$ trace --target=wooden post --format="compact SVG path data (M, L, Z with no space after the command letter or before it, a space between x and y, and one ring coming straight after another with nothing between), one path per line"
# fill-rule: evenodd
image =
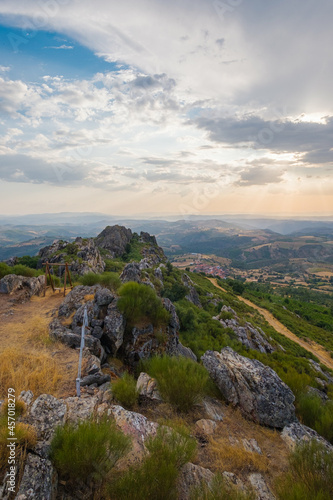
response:
M55 291L55 289L52 276L49 265L48 266L49 274L50 278L50 282L53 290L54 293ZM53 268L52 269L53 271Z
M45 276L44 291L44 297L46 296L47 280L47 271L48 265L46 262L45 272Z
M68 263L66 263L66 267L69 279L69 280L71 287L72 289L73 287L73 286L70 273L68 266Z

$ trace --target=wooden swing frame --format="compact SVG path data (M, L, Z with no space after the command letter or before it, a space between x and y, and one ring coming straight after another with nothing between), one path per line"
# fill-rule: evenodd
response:
M70 284L70 288L73 289L73 286L71 278L70 271L68 265L68 263L51 263L47 262L42 265L45 266L45 273L44 294L44 298L46 294L46 289L48 288L47 281L49 275L51 287L54 293L58 289L60 293L62 289L63 288L59 288L55 287L53 279L50 268L54 266L63 267L65 267L64 284L63 291L63 295L66 296L67 280L67 276Z

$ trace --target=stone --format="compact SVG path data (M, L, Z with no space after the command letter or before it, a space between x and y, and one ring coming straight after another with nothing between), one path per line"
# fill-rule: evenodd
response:
M56 427L65 423L65 418L67 410L67 407L64 401L58 399L51 395L43 394L36 399L29 410L27 419L29 424L33 425L36 428L38 440L48 440L52 437Z
M205 484L209 487L212 482L214 478L214 474L210 470L194 464L190 463L186 463L182 468L178 480L178 500L190 500L193 489L199 487L203 484Z
M276 498L268 487L264 478L260 473L253 473L248 476L249 481L253 488L255 495L256 500L276 500Z
M94 396L86 399L75 397L70 397L65 399L64 402L67 405L66 422L75 423L82 421L89 420L93 416L95 408L98 403L98 397Z
M215 432L217 425L215 421L207 419L199 419L195 424L198 431L206 435L211 435Z
M99 285L89 286L80 285L73 288L64 299L61 305L60 305L58 313L59 317L68 317L75 311L80 308L82 304L85 300L85 297L88 296L95 295L96 292L103 288Z
M50 323L49 328L49 335L53 340L57 340L67 345L72 348L79 348L81 344L81 333L73 333L72 330L68 329L62 325L57 318ZM105 358L105 353L103 348L99 339L92 336L88 334L89 335L85 335L85 345L93 355L97 356L101 360ZM78 332L80 329L78 326Z
M195 305L200 308L202 308L202 307L198 293L195 288L193 282L190 278L185 272L182 277L182 281L185 287L188 288L189 292L188 293L185 297L186 299Z
M24 402L27 408L30 406L31 406L33 399L33 394L31 390L27 391L22 391L19 396L19 399Z
M309 427L305 426L298 422L294 422L284 428L281 434L281 437L292 452L295 449L296 445L303 442L307 442L313 439L320 443L324 445L326 449L333 452L333 445L327 441L315 431Z
M181 344L181 342L178 342L177 349L177 354L184 357L191 359L197 362L197 357L189 347L186 347Z
M141 282L141 272L139 264L136 262L132 262L128 264L127 264L123 270L123 271L120 276L120 280L124 283L126 282L133 281L139 283Z
M26 294L27 298L29 298L34 295L40 295L44 289L45 276L31 277L26 277L13 274L9 274L0 279L0 293L8 294L12 294L22 290Z
M223 421L224 413L223 408L223 404L222 406L221 402L213 398L206 396L205 396L202 401L202 405L206 414L209 418L210 419L219 422Z
M127 244L129 244L131 240L133 235L131 230L123 226L115 225L113 226L107 226L95 239L96 245L100 248L107 250L112 258L121 256L125 253Z
M162 398L158 390L156 380L151 377L147 374L143 372L141 372L138 378L136 388L138 392L140 397L143 398L155 401L162 401Z
M316 388L310 386L306 389L308 389L308 393L315 396L319 397L324 404L328 399L329 399L326 393Z
M130 459L132 461L140 460L145 452L145 442L148 437L156 435L158 427L157 423L149 421L146 417L138 413L127 410L120 406L116 405L112 405L108 411L108 416L112 415L115 420L117 426L127 435L131 437L133 447Z
M275 428L281 428L296 421L294 403L295 397L287 385L283 383L274 370L264 365L257 360L251 360L236 353L230 347L226 347L220 352L207 351L201 359L204 365L226 401L234 406L238 406L246 417L260 424Z
M109 290L106 288L101 288L103 289L98 289L95 295L94 301L97 305L99 307L107 306L112 302L115 297L113 293Z
M58 480L57 473L52 464L49 460L29 453L27 457L22 478L16 498L16 500L55 500L57 493L57 486Z
M111 379L110 375L106 374L103 374L98 372L98 373L93 374L83 377L79 384L82 386L89 386L94 384L98 384L95 386L99 386L105 383L110 381Z
M254 438L248 439L243 438L242 441L244 449L249 452L253 453L257 453L261 455L262 455L262 451L259 446L257 442Z
M235 487L240 490L244 492L246 491L246 488L242 480L238 478L235 474L230 472L224 471L222 474L223 477L227 486L231 487Z
M70 274L83 275L90 272L97 273L102 273L105 268L105 264L97 247L93 238L85 238L77 237L74 242L69 242L61 240L55 241L52 245L42 248L39 252L40 259L38 263L38 267L42 267L42 263L46 262L57 263L62 263L66 261L70 266ZM65 271L65 266L62 266L60 271L63 275Z
M118 299L115 299L108 307L107 311L107 315L104 319L104 332L102 337L102 341L112 355L115 356L119 348L122 346L123 342L124 333L125 333L126 322L124 317L118 309L117 306Z

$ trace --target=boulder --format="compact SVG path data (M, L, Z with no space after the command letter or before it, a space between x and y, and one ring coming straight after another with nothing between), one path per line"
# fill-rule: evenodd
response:
M8 294L12 294L19 291L24 291L28 298L34 295L40 295L44 289L45 280L45 276L31 277L26 277L13 274L9 274L4 277L0 280L0 293Z
M245 492L246 488L242 480L238 478L235 474L230 472L224 471L222 474L223 477L227 486L231 487L235 487L239 490Z
M105 384L106 382L110 382L111 378L110 375L101 373L97 373L85 376L80 382L81 387L82 386L87 386L95 384L98 386Z
M207 396L203 398L202 403L201 403L206 414L209 418L210 419L216 421L223 421L224 413L223 404L222 406L221 402L216 399Z
M118 299L114 299L108 307L106 316L104 319L104 329L103 334L101 339L103 344L114 357L117 352L122 345L125 331L126 324L126 320L117 307Z
M27 417L27 421L36 428L37 434L37 439L40 440L49 441L53 436L56 427L65 423L65 418L67 410L67 407L64 401L58 399L51 395L43 394L35 400L30 409Z
M115 225L113 226L107 226L95 239L96 245L100 248L107 250L112 258L121 256L125 253L127 244L129 244L131 240L133 235L131 230L123 226Z
M143 372L141 372L137 381L136 388L141 398L156 401L162 401L162 398L158 390L156 380L151 377L147 374Z
M266 483L266 482L263 476L259 473L253 473L248 476L249 481L254 491L256 500L276 500L276 498L271 491Z
M303 442L307 442L313 439L324 445L326 449L333 452L333 445L327 441L315 431L309 427L305 426L298 422L294 422L284 428L281 434L281 437L285 442L290 450L292 451L295 449L296 445Z
M81 344L81 334L75 333L71 330L62 325L57 318L50 323L49 328L49 332L50 338L61 342L67 345L72 348L79 348ZM89 349L90 353L102 360L105 358L105 352L103 348L99 339L92 336L93 335L85 334L85 346ZM80 331L80 327L78 327L78 331Z
M57 473L52 464L49 460L29 453L26 460L22 478L16 498L16 500L55 500L57 493L57 486L58 480Z
M67 407L66 422L75 423L80 421L89 420L94 414L95 409L98 404L98 399L95 395L94 397L85 398L71 397L65 399L64 401Z
M294 395L287 385L279 378L275 371L256 360L251 360L236 353L230 347L226 347L220 352L207 351L202 358L203 363L227 402L240 408L243 414L248 418L260 424L275 428L281 428L295 421Z
M132 263L127 264L123 270L123 271L120 276L120 280L124 283L126 282L133 281L139 283L141 282L141 271L139 263L135 262L130 262Z
M189 347L186 347L181 344L181 342L178 342L177 349L177 353L175 353L179 355L193 360L193 361L197 361L197 357Z
M194 488L200 487L203 483L209 486L212 482L214 478L214 474L210 470L197 465L191 463L187 463L182 467L178 481L178 500L190 500L192 497L192 492Z
M189 301L193 303L195 305L200 308L202 308L198 293L195 288L193 282L190 278L185 272L182 277L182 281L185 287L189 289L188 293L185 298Z
M39 252L40 259L38 265L40 268L44 262L59 263L68 262L71 273L79 275L83 275L89 272L98 273L102 273L105 268L105 264L95 243L93 238L85 238L77 237L74 242L69 242L61 240L55 241L52 245L42 248ZM59 271L63 274L65 269L64 265Z
M103 289L100 285L88 286L79 285L75 287L71 291L64 299L59 308L58 313L59 317L69 317L72 313L80 308L85 301L85 297L93 295L98 291Z

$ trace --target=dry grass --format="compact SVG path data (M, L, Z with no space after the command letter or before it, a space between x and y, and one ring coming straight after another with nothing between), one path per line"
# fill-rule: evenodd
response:
M17 422L15 428L15 437L17 438L16 445L15 454L18 460L25 457L27 449L31 449L36 444L37 440L37 434L35 428L31 425L20 422ZM8 459L9 455L8 440L7 441L8 435L7 419L2 419L0 427L0 472L2 472L8 468Z
M31 390L35 396L45 393L55 393L62 378L57 364L51 357L48 352L41 350L37 353L28 352L25 350L12 347L4 350L0 355L0 397L6 395L8 388L14 388L17 395L24 390Z
M93 301L95 296L94 294L89 294L84 296L84 300L85 302L89 301Z
M215 462L215 466L221 471L231 471L237 474L242 473L259 472L264 473L269 470L269 461L266 456L251 452L245 450L241 442L235 445L231 445L229 440L220 436L219 438L211 438L209 446L210 448L210 452Z
M36 346L49 346L55 343L50 337L49 334L49 318L39 316L35 316L30 319L25 324L27 332L26 339Z

